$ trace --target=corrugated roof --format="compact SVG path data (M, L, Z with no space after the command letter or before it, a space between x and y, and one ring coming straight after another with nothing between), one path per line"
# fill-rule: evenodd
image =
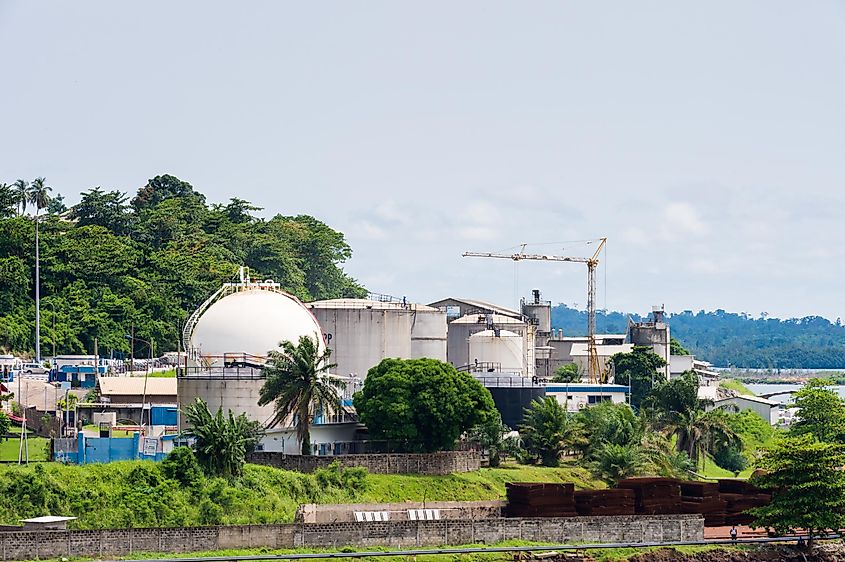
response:
M507 325L526 325L525 321L514 318L513 317L494 313L492 316L492 322L494 326ZM483 314L468 314L452 321L453 324L484 324L486 321ZM483 317L479 323L479 316Z
M781 405L779 402L756 396L746 395L738 395L732 397L716 400L715 403L717 404L734 400L744 400L763 404L774 407Z
M484 301L473 299L469 299L450 297L448 298L442 299L429 304L429 306L435 306L444 301L451 300L459 302L481 310L489 310L493 312L511 316L521 317L522 315L519 311L491 303Z
M601 356L611 356L617 353L630 353L633 348L633 344L608 345L598 344L596 347L597 353ZM579 342L571 344L570 353L571 356L586 356L588 353L588 344Z
M77 517L53 516L41 516L33 518L25 519L18 520L25 523L53 523L60 522L69 521L77 519Z
M98 382L101 396L132 396L145 394L157 396L168 395L177 396L177 379L174 377L164 378L152 377L146 377L146 392L144 392L145 377L129 377L122 376L118 377L99 377Z

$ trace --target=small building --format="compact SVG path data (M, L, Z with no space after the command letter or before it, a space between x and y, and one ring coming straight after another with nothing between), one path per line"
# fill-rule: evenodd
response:
M478 373L470 371L475 379L479 381L491 394L495 405L500 414L504 424L514 430L518 428L523 422L525 409L529 407L534 400L542 400L546 393L546 387L541 383L537 382L534 378L514 375L500 372L489 372Z
M780 404L775 401L760 397L748 395L739 395L714 401L714 408L731 405L739 409L739 411L752 410L772 425L776 425L778 422Z
M116 376L112 377L102 377L98 379L97 386L99 390L99 395L102 402L126 404L142 404L169 405L177 403L177 379L173 377L141 377Z
M70 382L72 388L94 388L99 375L105 374L108 370L108 364L106 360L93 355L61 355L54 357L53 362L54 370L50 378L51 381L63 382Z
M75 517L52 516L42 516L33 518L20 520L23 525L23 531L67 530L67 522L78 519Z
M625 385L609 384L569 383L547 383L545 389L546 396L552 396L570 412L576 412L590 406L607 401L614 403L627 403L630 387Z

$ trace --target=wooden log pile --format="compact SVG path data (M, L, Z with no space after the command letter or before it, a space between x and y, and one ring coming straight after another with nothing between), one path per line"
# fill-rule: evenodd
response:
M504 514L509 517L568 517L577 515L574 496L574 484L570 483L507 483L506 488L508 504Z
M629 478L618 481L617 488L633 490L635 497L635 505L636 513L652 515L659 514L677 514L682 513L682 504L679 481L667 478Z
M635 515L635 494L633 490L627 489L605 489L607 490L575 491L575 506L579 516L608 516Z
M771 500L771 494L753 486L746 481L730 479L723 479L718 481L720 496L726 503L726 510L725 525L749 525L754 519L749 515L742 512L746 510L767 505Z
M620 515L700 514L704 516L705 526L743 525L752 523L752 517L742 512L752 508L767 505L771 499L771 494L762 491L742 480L724 479L715 483L650 477L622 479L615 489L574 492L574 484L512 483L507 484L507 494L508 504L504 515L511 517L615 516Z

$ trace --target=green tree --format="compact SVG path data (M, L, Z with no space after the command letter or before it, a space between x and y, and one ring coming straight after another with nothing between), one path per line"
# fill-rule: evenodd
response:
M0 219L12 217L16 214L16 208L18 204L18 197L11 185L4 183L0 183Z
M622 479L642 475L646 469L647 459L640 445L635 443L621 444L606 443L597 448L593 456L592 467L595 474L609 484L614 485Z
M501 417L497 411L495 415L491 415L484 423L474 426L469 432L469 439L476 442L488 453L489 463L489 467L498 467L501 462L501 456L511 452L509 449L510 444L506 442L504 435L510 432L510 428L502 423Z
M681 356L690 355L689 351L681 344L681 342L674 337L670 337L670 355L677 355Z
M17 202L20 208L20 216L24 215L26 211L26 207L29 200L29 182L22 179L18 179L12 184L15 191Z
M48 214L54 215L61 214L67 211L67 207L64 202L64 195L58 194L50 200L47 206L47 210Z
M640 421L628 404L617 404L607 401L588 407L576 413L576 419L584 429L588 442L585 453L589 456L604 445L614 445L625 446L639 443L643 434Z
M3 441L7 440L7 436L8 436L11 429L11 421L8 415L4 412L0 412L0 437Z
M726 410L718 408L707 411L707 407L712 405L709 401L698 399L698 380L695 373L688 372L658 386L644 402L644 408L653 426L674 436L677 452L685 452L696 466L705 453L714 454L719 448L730 447L741 447L741 440L730 424Z
M790 425L790 433L795 436L807 434L811 434L821 441L845 444L845 401L831 387L834 383L829 379L811 379L795 395L794 403L797 408L797 420Z
M457 372L452 365L433 359L385 359L369 370L362 390L354 395L354 404L361 420L368 428L373 439L393 441L397 447L407 450L429 452L452 449L460 436L474 426L485 423L497 414L490 392L469 374Z
M337 366L329 362L331 351L326 348L321 350L318 335L312 336L301 336L297 345L287 341L281 342L280 349L271 352L264 370L266 380L260 391L258 404L263 406L274 402L274 416L270 426L286 423L294 423L303 456L312 454L310 439L310 427L316 414L328 415L340 410L340 393L346 385L328 372Z
M551 382L562 383L573 383L581 381L581 375L578 368L578 365L574 363L570 363L559 366L555 371Z
M631 406L637 409L654 387L665 381L665 374L661 369L666 366L665 360L653 352L651 347L645 346L635 346L631 353L618 353L612 356L610 360L614 371L614 383L630 386Z
M51 199L50 192L52 188L46 185L46 179L42 177L38 177L31 183L27 191L27 201L35 206L37 215L38 211L47 207Z
M543 466L558 466L561 457L565 452L581 449L585 445L584 430L576 418L571 414L553 397L548 396L543 399L535 399L525 411L525 416L522 424L519 429L528 457L535 462L539 461Z
M71 208L71 218L76 220L78 226L100 226L108 229L118 235L129 233L133 215L130 212L130 208L127 204L127 195L118 191L103 192L99 187L91 189L87 192L83 192L80 202Z
M197 459L206 472L211 475L227 477L235 477L240 475L247 455L259 441L262 435L260 423L248 419L246 414L235 415L230 411L225 416L221 408L212 416L206 402L198 398L194 402L187 406L183 412L185 419L190 426L185 435L195 437L195 451Z
M810 433L779 440L765 452L758 464L768 472L751 480L755 485L772 491L772 499L769 505L750 510L757 527L773 528L780 536L804 528L810 537L808 546L812 546L813 537L826 531L837 533L845 524L845 473L841 469L845 464L845 445L819 441Z

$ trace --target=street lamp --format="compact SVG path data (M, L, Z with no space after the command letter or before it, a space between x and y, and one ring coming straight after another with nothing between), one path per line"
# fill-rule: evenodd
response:
M142 428L145 426L143 416L146 399L147 382L149 371L152 367L154 344L150 341L134 336L134 329L133 331L133 335L125 334L126 339L130 340L130 345L133 350L133 356L134 354L134 342L139 341L148 345L149 351L149 362L146 370L145 371L141 407L140 424Z
M51 299L48 303L52 310L52 342L53 354L52 352L53 360L53 367L55 367L56 347L56 313L55 304Z

